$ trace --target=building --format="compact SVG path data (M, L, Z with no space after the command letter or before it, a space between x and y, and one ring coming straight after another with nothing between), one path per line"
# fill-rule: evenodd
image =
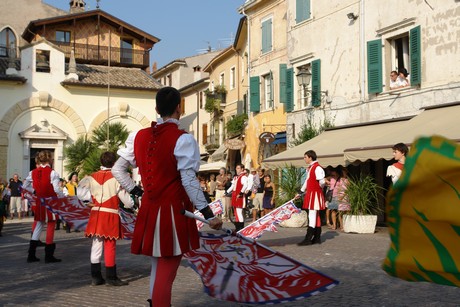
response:
M85 1L70 1L69 12L63 12L36 0L20 1L2 1L0 32L0 99L2 106L0 110L0 177L7 178L16 172L24 178L35 165L34 158L36 152L47 148L54 153L54 168L62 175L66 176L64 149L66 145L71 144L81 136L89 135L93 128L109 121L121 121L131 132L147 126L157 117L154 110L154 96L161 86L147 72L149 65L149 52L159 39L99 9L85 12Z
M245 134L246 149L244 157L245 165L256 167L260 165L262 160L284 150L286 145L286 133L288 126L286 122L286 115L290 110L287 98L289 94L287 85L292 82L292 76L287 68L288 63L287 42L287 21L286 17L287 7L286 1L276 0L263 1L259 0L252 0L244 3L238 10L247 17L248 33L248 59L249 83L243 86L249 85L249 119ZM272 135L271 139L260 137L268 134Z

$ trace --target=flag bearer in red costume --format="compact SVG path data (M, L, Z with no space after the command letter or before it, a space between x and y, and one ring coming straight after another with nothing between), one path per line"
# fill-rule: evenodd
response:
M131 248L132 253L146 255L151 257L151 277L150 281L151 299L150 304L157 307L170 306L172 286L183 254L191 250L199 248L199 239L196 221L181 214L182 209L194 212L194 205L208 219L212 228L219 229L223 222L214 216L205 199L196 176L200 165L200 158L198 145L193 136L179 129L179 120L181 113L181 97L179 91L171 87L165 87L158 91L156 98L156 111L162 117L156 122L152 122L151 127L130 134L126 142L126 147L117 151L120 157L112 169L113 174L123 187L133 195L142 196L142 203L137 218ZM134 183L127 170L129 166L138 167L142 180L145 192Z
M39 245L39 238L44 225L47 223L45 253L45 263L60 262L61 260L54 257L54 253L56 246L54 242L54 233L56 221L55 215L50 212L44 205L45 198L54 197L65 197L59 187L60 175L52 169L51 165L53 161L51 152L47 150L38 152L36 159L37 167L29 173L24 184L23 189L33 191L41 203L37 203L34 207L34 226L32 230L33 232L29 247L27 262L36 262L40 260L35 255L37 246Z
M247 177L244 171L244 165L240 164L237 164L235 169L237 178L233 182L231 187L226 191L228 194L232 192L232 207L234 208L235 222L234 221L235 227L236 232L244 228L244 219L243 208L245 207L244 200L245 198L244 191L246 191L247 181Z
M116 154L111 152L105 152L100 156L101 169L88 177L89 188L91 193L92 203L92 207L90 217L85 232L85 236L92 237L91 259L91 267L92 285L101 285L105 283L111 286L119 286L128 285L127 281L120 280L117 276L116 267L116 240L121 239L122 237L120 217L118 213L119 203L119 199L127 207L133 207L133 202L129 195L124 190L120 188L120 185L111 173L111 169L117 159ZM101 267L102 252L104 252L104 256L106 271L106 281L102 278Z
M387 167L387 177L391 177L393 185L398 180L402 173L407 153L408 153L408 146L403 143L397 143L392 147L393 153L394 158L397 162Z
M301 193L305 193L303 205L302 209L308 210L309 223L306 236L298 245L303 246L303 245L320 244L321 242L321 226L320 211L325 209L325 201L322 189L325 183L325 173L323 169L317 161L317 154L312 150L308 150L304 155L304 160L308 166L306 179L301 189ZM301 194L297 194L295 199L300 198Z

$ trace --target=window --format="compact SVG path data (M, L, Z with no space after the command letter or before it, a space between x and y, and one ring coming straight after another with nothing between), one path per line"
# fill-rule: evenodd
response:
M207 131L208 127L207 124L202 124L202 144L205 145L208 143L208 135Z
M181 111L181 115L184 115L185 113L185 97L181 97L180 107Z
M48 50L36 50L36 72L44 72L49 73L50 71L50 51Z
M272 18L271 18L264 20L262 23L262 46L261 51L262 53L266 53L272 50Z
M409 31L400 35L392 37L386 39L385 48L385 57L386 61L385 72L385 81L383 80L382 41L383 40L379 39L367 42L368 82L368 93L379 93L383 91L383 84L386 83L386 87L389 91L390 71L397 70L404 68L409 72L411 86L420 85L421 81L421 34L420 25Z
M296 23L300 23L310 18L311 16L311 5L310 0L296 0Z
M203 109L204 105L203 104L203 91L200 91L199 94L199 103L200 109Z
M264 108L265 110L269 110L273 108L273 77L271 72L268 74L263 76L264 88L264 93L263 91L264 99Z
M132 64L133 60L133 47L132 40L128 39L125 39L121 38L120 41L120 62L126 64Z
M236 80L235 67L232 67L230 70L230 89L234 89L235 88Z
M166 76L167 80L165 84L165 85L170 86L172 86L172 76L173 75L169 74Z
M219 85L221 85L225 86L225 74L223 73L221 73L219 77Z
M16 46L17 48L16 41L16 37L13 31L9 28L4 28L0 33L0 57L9 57L12 51L12 55L15 59L16 57Z
M70 43L71 39L71 32L67 31L56 31L56 35L55 39L57 42L66 43Z

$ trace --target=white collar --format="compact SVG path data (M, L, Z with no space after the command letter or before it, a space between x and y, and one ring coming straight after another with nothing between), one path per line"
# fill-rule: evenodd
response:
M160 117L159 119L158 117L157 124L159 125L165 123L173 123L177 124L178 127L180 124L179 120L173 118L169 118L166 120L162 120L164 119Z

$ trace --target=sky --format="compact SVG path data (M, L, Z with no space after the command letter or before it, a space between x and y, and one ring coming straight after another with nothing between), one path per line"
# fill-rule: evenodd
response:
M127 1L117 0L99 0L100 9L160 39L154 46L150 54L151 64L156 61L158 69L176 59L192 56L205 51L209 46L214 50L222 49L232 44L237 30L239 21L242 16L237 11L245 0L131 0ZM69 11L69 0L41 0L46 3L63 10ZM86 0L87 10L96 9L96 0Z

